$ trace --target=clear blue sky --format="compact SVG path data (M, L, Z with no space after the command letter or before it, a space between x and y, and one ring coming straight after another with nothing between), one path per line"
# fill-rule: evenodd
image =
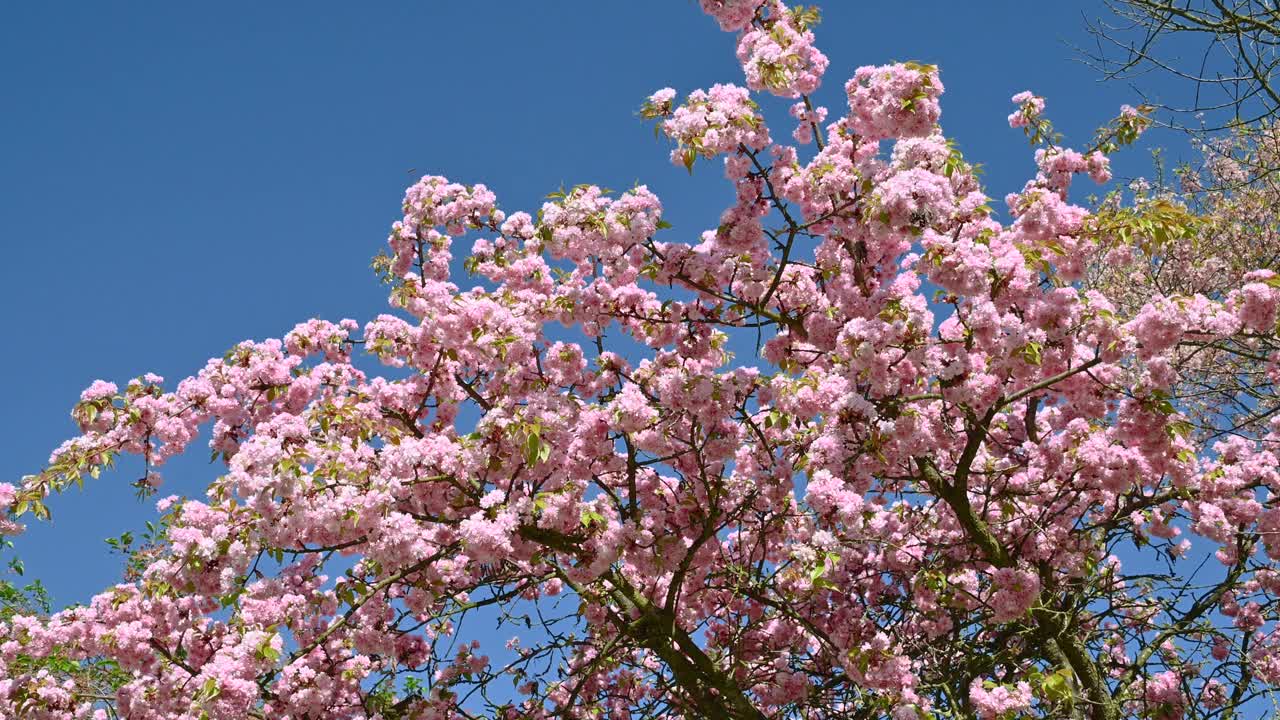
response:
M732 193L712 165L691 176L667 162L667 147L634 115L645 95L668 84L682 93L717 82L742 82L728 36L690 0L662 2L475 2L288 3L6 3L0 6L0 245L0 308L7 336L0 366L7 407L0 419L0 479L12 481L40 469L50 450L74 430L67 412L93 378L123 381L150 370L176 382L241 339L279 336L307 317L368 319L385 309L385 294L367 267L382 245L406 184L427 171L494 188L505 210L536 209L547 192L582 181L625 189L638 179L663 197L675 228L692 234L713 225ZM827 2L818 42L833 62L819 100L841 113L843 80L859 65L911 59L941 64L945 86L943 124L971 160L985 163L992 197L1017 189L1034 169L1023 136L1005 126L1010 94L1029 88L1047 97L1049 113L1070 142L1080 142L1134 95L1122 85L1098 85L1097 74L1077 61L1068 43L1087 43L1082 16L1104 12L1099 4L1003 2ZM131 461L119 472L53 501L53 525L34 527L16 541L30 574L44 579L59 603L82 601L119 578L120 560L102 542L155 516L151 503L138 504L128 486L142 466ZM199 447L192 458L166 467L168 492L198 495L215 471ZM1120 175L1146 172L1147 157L1135 151L1117 165ZM1163 138L1184 153L1183 140Z

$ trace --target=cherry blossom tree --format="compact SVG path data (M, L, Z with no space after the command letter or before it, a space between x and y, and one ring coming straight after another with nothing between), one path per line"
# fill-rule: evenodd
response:
M22 654L5 665L10 676L38 677L42 683L70 683L85 701L111 701L114 690L130 679L112 659L106 657L78 658L65 653L54 652L35 655ZM48 592L39 580L24 580L24 565L18 557L10 555L5 562L5 575L0 578L0 622L8 626L15 616L24 618L46 616L51 612L51 602ZM0 538L0 549L11 550L14 543L6 538Z
M1221 300L1246 283L1249 272L1280 267L1280 185L1275 176L1256 172L1257 168L1280 164L1280 125L1265 121L1248 128L1240 128L1203 146L1201 161L1176 168L1169 182L1138 181L1132 185L1133 200L1126 204L1117 190L1094 211L1093 222L1100 226L1113 225L1126 234L1128 225L1140 216L1156 229L1133 242L1118 243L1090 268L1084 285L1101 291L1127 314L1134 313L1153 296L1200 295ZM1276 348L1274 335L1221 338L1182 343L1170 360L1177 366L1177 381L1168 391L1203 442L1244 429L1256 435L1278 409L1268 372L1269 357Z
M829 109L811 99L829 64L813 43L817 12L768 0L701 0L702 7L736 38L746 84L653 93L640 110L672 143L672 163L699 172L722 170L735 200L697 237L664 223L662 202L643 185L618 194L586 185L555 193L536 213L503 211L488 188L429 175L410 187L376 268L388 285L391 311L367 322L306 320L281 338L243 342L170 388L156 375L90 385L71 412L81 432L55 450L46 469L0 489L6 535L57 510L53 494L98 475L124 453L145 459L144 491L160 488L159 469L206 433L224 471L200 498L162 497L153 536L132 552L125 582L60 613L14 612L0 624L0 716L30 718L840 718L1226 718L1250 708L1280 679L1278 420L1269 416L1213 436L1234 410L1271 403L1280 276L1244 266L1208 291L1192 282L1155 283L1137 271L1198 237L1206 222L1187 204L1115 197L1093 211L1069 199L1076 175L1107 183L1110 156L1149 124L1141 109L1127 108L1083 151L1062 146L1047 126L1044 98L1019 92L1008 123L1031 138L1039 173L1006 199L1007 221L998 220L970 164L940 132L940 70L917 62L859 68L844 86L848 108ZM1253 354L1249 383L1223 384L1212 413L1188 410L1186 354L1207 344ZM121 674L110 697L74 670L108 660ZM790 104L792 143L765 122L761 102ZM485 646L495 624L511 641ZM756 338L759 358L733 354Z

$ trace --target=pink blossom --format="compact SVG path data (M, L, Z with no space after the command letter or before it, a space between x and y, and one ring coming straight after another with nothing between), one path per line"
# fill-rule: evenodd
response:
M944 89L935 66L913 63L860 67L846 86L851 113L850 118L852 129L860 135L872 140L888 138L921 137L931 134L940 116L939 97Z
M1029 710L1031 706L1032 694L1030 685L1025 682L1019 682L1012 687L976 679L969 686L969 700L982 720L994 720L1007 714Z
M749 24L756 11L767 0L700 0L703 11L716 19L722 30L731 32L741 30Z

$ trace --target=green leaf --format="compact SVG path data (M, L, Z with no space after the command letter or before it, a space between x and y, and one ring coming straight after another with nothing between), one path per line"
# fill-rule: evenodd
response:
M1062 668L1044 677L1040 686L1044 697L1048 700L1055 703L1071 703L1073 699L1073 672L1068 668Z
M1040 343L1032 342L1024 346L1020 351L1020 355L1027 363L1038 366L1042 363L1042 347Z
M827 590L838 591L840 588L835 582L828 578L824 577L820 577L812 581L812 585L816 588L827 589Z
M274 661L279 659L282 654L280 650L275 648L271 644L272 637L268 636L262 643L257 650L259 657L268 661Z
M216 698L221 693L216 678L210 677L204 683L195 699L198 705L209 702Z
M526 435L524 450L524 460L527 465L533 465L537 464L542 445L539 436L532 434Z

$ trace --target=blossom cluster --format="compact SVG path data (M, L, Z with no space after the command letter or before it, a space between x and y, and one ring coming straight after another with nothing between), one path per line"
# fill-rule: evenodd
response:
M814 35L786 5L782 0L771 0L769 18L762 26L743 33L738 42L737 56L743 67L749 88L753 90L766 90L783 97L794 97L815 92L830 61L814 45Z

